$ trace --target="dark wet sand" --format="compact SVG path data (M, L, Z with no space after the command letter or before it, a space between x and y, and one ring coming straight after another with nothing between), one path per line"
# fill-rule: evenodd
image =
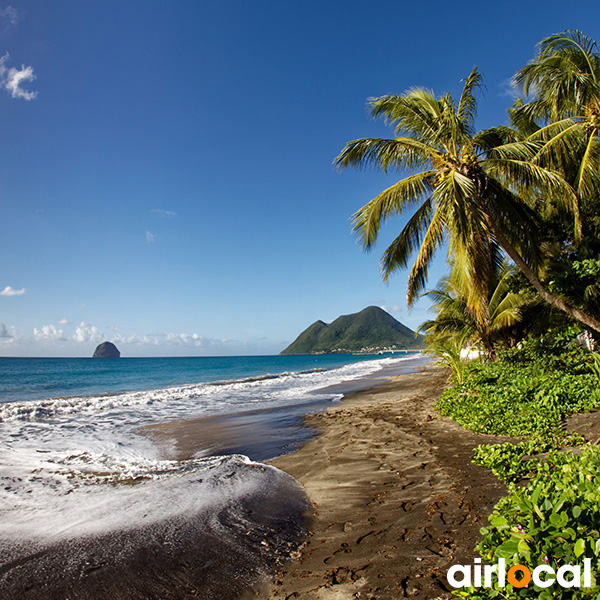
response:
M176 420L166 423L160 423L143 427L141 431L161 447L162 458L169 460L181 460L212 455L244 454L254 461L264 461L293 452L316 436L316 429L307 423L306 416L324 411L334 403L331 399L297 404L291 403L285 406L204 417ZM347 381L318 390L318 394L328 394L331 398L370 390L400 374L413 373L415 368L431 362L430 357L416 357L404 362L383 368L368 377Z
M319 429L319 436L294 453L271 461L274 465L287 472L302 483L315 508L312 532L298 560L281 569L274 583L265 586L252 597L307 600L394 599L407 597L420 599L450 596L446 577L447 569L454 563L472 561L474 546L493 506L506 491L489 471L471 463L472 450L477 444L504 441L500 438L473 434L449 419L436 415L433 405L446 384L448 372L430 365L415 374L405 375L371 390L346 397L342 404L308 418L308 424Z
M206 600L237 600L255 586L274 574L298 547L301 539L306 533L306 514L310 507L302 490L295 481L261 465L247 467L262 473L261 490L245 496L234 504L226 503L217 510L186 514L144 526L97 535L66 539L56 543L0 541L0 599L5 600L179 600L195 598Z
M181 460L212 455L243 454L255 461L264 461L298 449L302 444L315 437L316 431L305 424L305 417L309 414L324 410L332 404L329 400L305 404L243 412L239 413L179 420L142 427L141 431L155 442L161 450L162 458L169 460Z

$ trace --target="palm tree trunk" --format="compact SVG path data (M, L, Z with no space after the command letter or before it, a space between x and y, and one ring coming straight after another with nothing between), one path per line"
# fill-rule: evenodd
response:
M570 305L561 299L548 292L534 272L527 264L516 249L508 241L501 231L494 219L486 212L488 223L497 241L502 247L544 300L594 330L600 333L600 321L594 318L582 311Z

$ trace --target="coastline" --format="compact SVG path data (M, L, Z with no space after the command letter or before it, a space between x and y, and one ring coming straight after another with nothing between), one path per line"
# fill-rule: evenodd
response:
M307 420L310 416L324 412L330 407L338 406L340 401L359 392L367 392L393 379L396 375L413 373L415 369L431 362L431 358L418 355L392 366L384 366L369 374L356 379L351 379L316 389L308 393L308 397L314 396L316 400L296 402L292 400L286 404L269 408L247 409L229 413L171 420L142 426L138 431L153 441L159 449L162 459L180 461L211 455L242 454L248 456L252 461L263 462L294 452L316 436L316 430Z
M431 598L450 595L445 573L452 564L471 562L479 533L494 505L505 493L505 489L489 471L471 463L472 450L477 444L502 441L499 437L474 434L447 418L436 415L433 406L447 382L447 371L438 366L426 366L365 391L346 395L342 402L306 419L306 425L318 429L318 435L295 452L268 462L291 475L303 485L314 508L311 531L298 560L285 564L273 581L252 592L248 597L263 598L321 600L416 598Z
M63 543L24 548L14 544L1 567L0 596L8 598L26 598L25 590L35 591L36 599L73 598L173 598L201 597L228 600L252 598L293 598L313 600L378 599L410 597L431 599L444 593L445 571L452 564L469 560L480 529L496 501L506 492L488 470L470 464L472 447L499 438L473 434L435 413L432 406L446 384L447 371L428 364L415 368L402 366L399 373L379 371L376 375L333 387L329 391L344 395L341 402L316 402L216 416L169 421L139 429L156 443L166 459L179 462L183 471L202 455L240 452L260 461L302 444L297 450L266 462L277 469L257 463L241 464L243 457L221 456L228 471L214 477L216 497L223 499L223 507L209 513L186 510L151 526L129 522L126 528L102 535L74 536ZM175 506L201 497L211 477L199 476L192 470ZM252 493L231 504L224 486L242 484L248 477L257 482Z

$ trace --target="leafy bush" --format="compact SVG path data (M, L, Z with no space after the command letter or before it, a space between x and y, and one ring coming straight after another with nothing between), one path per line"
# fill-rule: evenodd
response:
M556 570L563 564L581 564L584 557L592 558L592 572L597 572L600 562L600 448L586 445L579 455L569 452L551 451L543 462L537 464L538 472L524 490L513 487L511 493L497 504L490 518L490 525L481 529L483 537L477 548L485 562L496 563L499 558L505 558L508 564L523 564L533 570L538 564L548 564ZM573 599L598 597L600 589L593 578L593 588L565 589L555 585L543 590L532 583L526 588L515 589L509 584L501 589L471 589L459 591L456 595L472 599L501 597L506 598Z
M438 409L464 426L478 432L530 438L518 443L480 445L475 451L474 462L490 468L495 475L509 485L509 494L496 505L488 526L480 530L483 537L477 548L484 562L496 563L500 557L506 559L507 565L522 564L533 570L538 564L548 564L556 570L563 564L581 565L584 557L592 558L592 572L597 572L600 565L600 448L588 445L579 446L577 453L559 448L566 445L583 444L583 437L565 433L561 426L567 415L600 407L600 356L569 347L574 332L570 330L547 336L545 340L531 340L520 348L500 353L498 361L492 364L472 366L468 381L444 392L438 402ZM563 588L557 585L542 589L530 582L528 587L514 588L509 584L502 588L472 588L455 591L455 595L472 600L534 598L542 600L600 598L600 588L594 579L592 588ZM518 487L517 482L530 477L527 487Z
M466 382L444 391L437 403L437 407L441 414L451 417L463 426L476 432L530 438L545 441L565 435L561 428L562 422L567 415L600 407L600 391L597 378L592 369L592 361L590 354L578 349L553 355L551 345L542 352L537 344L531 342L520 349L513 349L499 353L499 360L490 364L478 363L472 366Z
M534 442L529 441L516 444L507 443L505 444L486 444L478 446L474 451L473 462L490 469L495 476L505 483L510 484L514 483L530 474L532 470L536 470L537 460L526 460L525 457L530 454L544 451L548 449L548 444L540 445Z

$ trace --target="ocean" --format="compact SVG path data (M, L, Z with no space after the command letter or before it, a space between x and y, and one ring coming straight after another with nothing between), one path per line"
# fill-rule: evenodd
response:
M11 598L220 598L233 600L295 553L303 535L309 502L300 485L287 474L259 462L295 449L313 434L302 425L303 416L339 401L344 393L373 385L375 378L407 372L426 361L418 352L378 356L335 355L169 358L73 359L0 358L0 548L0 598ZM183 460L172 460L168 435L159 443L146 431L149 426L208 417L226 420L250 414L255 427L240 440L221 438L221 446L196 440L197 452Z

